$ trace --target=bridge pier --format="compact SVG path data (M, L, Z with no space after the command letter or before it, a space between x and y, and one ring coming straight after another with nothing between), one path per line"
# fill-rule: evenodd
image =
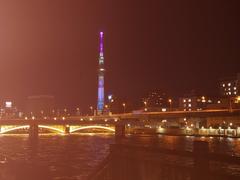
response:
M65 126L64 127L64 133L66 134L70 134L70 127L71 126L67 125Z
M29 137L33 138L38 137L39 130L38 129L38 124L34 123L30 125L29 130Z
M116 143L120 142L123 138L125 138L126 129L125 128L125 124L121 123L119 123L115 125L115 139Z

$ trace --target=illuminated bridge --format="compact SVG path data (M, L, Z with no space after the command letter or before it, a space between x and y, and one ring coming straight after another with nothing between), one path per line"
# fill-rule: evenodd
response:
M113 123L109 123L98 121L94 121L88 122L84 121L72 120L64 120L66 121L60 120L55 120L57 121L51 120L43 120L39 119L31 120L23 120L17 119L19 120L0 120L0 134L4 134L20 130L28 130L29 134L32 135L37 135L39 131L39 129L45 130L53 132L60 134L69 134L82 131L85 130L97 129L111 132L115 132L115 124Z
M33 119L29 120L23 119L0 119L0 134L3 134L23 129L28 130L30 135L37 135L40 129L47 130L61 134L68 134L76 132L80 132L84 130L98 129L111 132L115 132L116 127L122 125L120 126L130 125L128 124L135 125L144 124L146 119L149 123L159 121L163 119L189 118L194 118L200 121L203 119L207 119L211 121L218 119L230 119L235 121L240 122L240 110L234 110L230 112L227 108L226 110L216 110L194 111L182 111L160 112L146 112L135 114L137 113L130 113L109 115L95 116L82 116L62 117L58 119L54 118L48 119Z

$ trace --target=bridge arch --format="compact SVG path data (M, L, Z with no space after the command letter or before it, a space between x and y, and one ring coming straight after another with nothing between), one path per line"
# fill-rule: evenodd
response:
M24 125L26 126L19 126L10 128L4 129L0 131L0 134L6 134L6 133L21 129L28 129L31 127L28 125ZM38 125L39 128L47 129L58 133L60 134L64 134L64 131L60 129L54 127L41 125Z
M54 127L42 125L37 126L40 128L46 129L57 132L61 134L64 134L65 133L64 130L59 129Z
M74 132L83 130L88 129L102 129L107 130L113 132L115 132L115 129L113 128L108 127L104 126L100 126L94 125L96 126L85 126L73 129L70 130L70 133L74 133Z
M5 129L6 128L2 129L1 128L0 134L4 134L10 132L21 129L27 129L25 128L29 129L30 126L28 125L24 125L26 126L21 126L13 127Z

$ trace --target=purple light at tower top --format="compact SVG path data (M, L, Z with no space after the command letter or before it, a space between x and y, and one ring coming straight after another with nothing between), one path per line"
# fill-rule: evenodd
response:
M103 32L100 32L100 53L103 53Z

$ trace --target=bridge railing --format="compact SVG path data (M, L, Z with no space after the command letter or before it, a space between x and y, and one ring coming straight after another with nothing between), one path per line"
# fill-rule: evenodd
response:
M212 180L224 180L228 179L235 180L240 179L240 158L230 156L213 154L208 152L207 144L204 142L196 142L194 146L194 152L189 152L161 149L154 147L149 147L132 145L122 144L115 144L110 146L110 154L94 173L89 176L89 180L160 180L201 180L205 179ZM233 169L238 169L238 171L233 171Z

